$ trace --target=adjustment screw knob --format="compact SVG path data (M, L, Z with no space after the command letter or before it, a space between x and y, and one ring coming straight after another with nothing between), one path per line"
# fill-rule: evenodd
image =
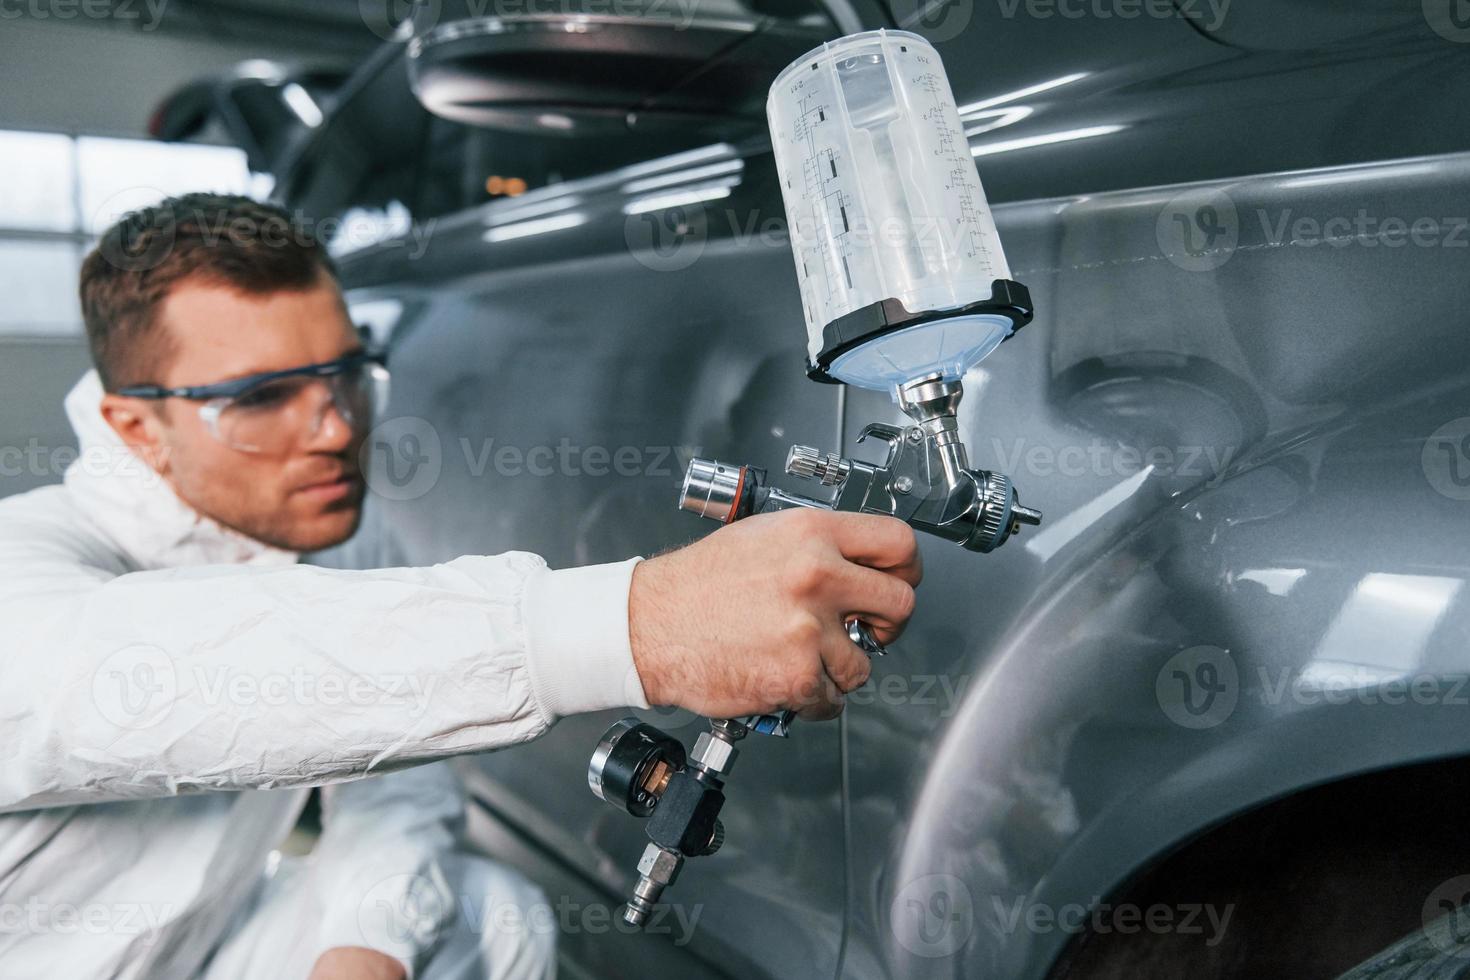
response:
M788 475L805 479L814 479L821 464L821 454L816 448L802 445L793 445L790 450L785 465L785 470Z
M851 463L836 454L823 454L813 447L797 445L792 447L788 455L785 468L789 475L805 479L815 479L825 486L834 486L845 481L851 470Z

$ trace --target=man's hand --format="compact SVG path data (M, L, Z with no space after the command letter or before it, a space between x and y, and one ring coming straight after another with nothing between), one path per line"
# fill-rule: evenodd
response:
M869 677L870 661L848 637L844 623L855 616L870 626L877 640L886 644L899 635L914 609L914 590L923 575L913 529L896 518L803 509L756 515L724 528L690 546L640 563L634 571L630 599L630 635L635 663L649 703L679 706L711 717L732 717L793 707L809 720L835 717L843 708L843 694L861 686Z
M406 973L401 963L396 959L374 950L362 947L337 947L326 951L318 958L311 971L308 980L404 980Z

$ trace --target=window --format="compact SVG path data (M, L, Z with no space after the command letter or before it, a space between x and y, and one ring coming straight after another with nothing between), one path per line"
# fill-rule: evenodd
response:
M52 134L0 131L0 174L5 175L0 185L0 229L66 232L76 228L74 151L70 137Z
M212 191L264 197L270 190L269 178L249 172L244 153L236 148L0 130L0 294L8 298L0 307L0 335L39 335L80 334L81 326L76 297L77 275L81 259L102 231L128 212L154 204L168 196L194 191Z
M77 333L81 329L76 296L81 250L76 244L64 241L30 240L7 240L0 237L0 287L6 300L0 307L0 333L20 333L32 335L52 335Z
M194 191L211 191L223 193L251 193L254 184L242 151L235 148L88 137L76 140L79 178L78 198L82 214L82 231L95 237L130 211L153 204L167 197Z

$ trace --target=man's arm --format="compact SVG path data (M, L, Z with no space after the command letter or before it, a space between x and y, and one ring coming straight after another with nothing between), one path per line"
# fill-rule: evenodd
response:
M756 516L658 559L551 572L533 555L467 556L434 567L347 571L299 565L282 568L208 566L110 575L27 540L27 528L0 525L0 612L12 626L0 683L6 759L0 770L0 811L171 795L182 792L324 784L530 740L563 715L649 701L725 716L795 707L815 718L840 711L841 695L866 680L868 661L846 638L842 618L861 615L890 640L911 614L919 564L912 530L894 519L810 511Z
M562 713L644 702L627 641L627 590L633 562L557 573L533 555L468 556L434 567L349 571L298 565L282 567L201 566L107 576L53 555L25 554L0 524L0 613L13 627L6 646L0 701L7 747L0 773L0 811L173 795L181 792L315 785L383 772L460 753L492 749L535 738ZM527 615L532 606L563 615Z

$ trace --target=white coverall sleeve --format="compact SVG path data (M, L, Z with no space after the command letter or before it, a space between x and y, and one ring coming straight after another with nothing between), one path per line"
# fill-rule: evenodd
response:
M317 891L325 905L315 957L331 948L360 946L398 959L411 979L419 971L437 936L451 924L467 897L452 893L444 861L461 839L467 802L463 783L446 761L378 777L327 786L322 789L322 835L310 858Z
M432 567L344 570L304 566L207 565L117 574L7 538L0 525L0 613L8 629L0 693L0 812L218 790L325 784L539 737L562 714L645 703L628 640L628 592L636 560L553 572L534 555L468 556Z

